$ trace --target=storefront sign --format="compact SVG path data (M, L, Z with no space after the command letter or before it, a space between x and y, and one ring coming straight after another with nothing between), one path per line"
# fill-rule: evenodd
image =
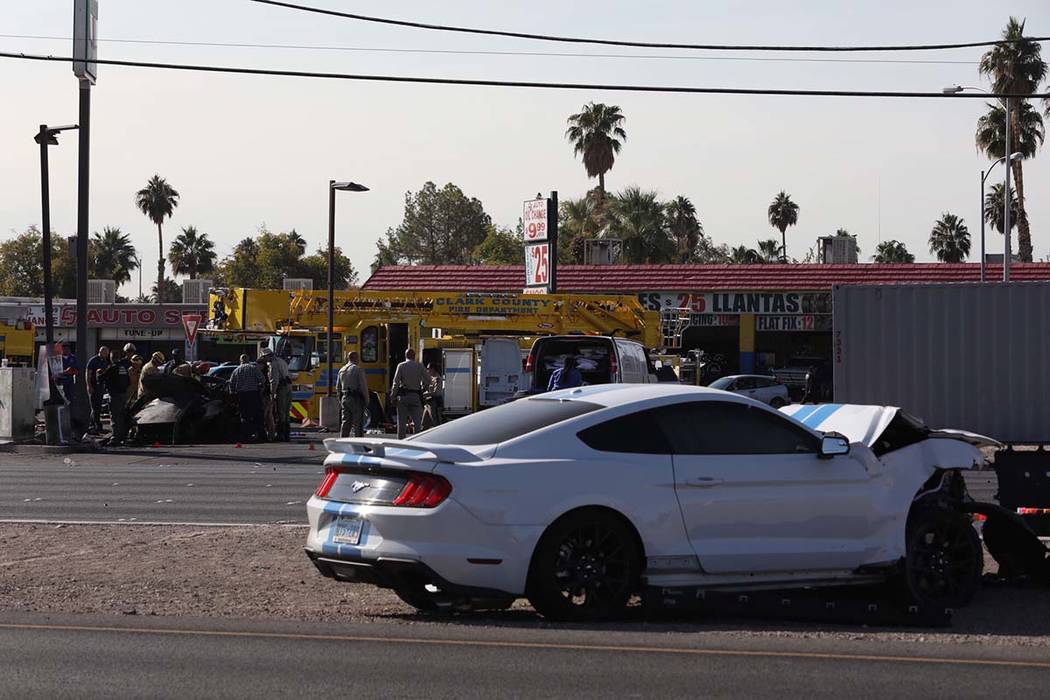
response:
M154 328L105 328L100 330L99 337L105 340L117 339L122 340L163 340L182 339L183 335L181 331L177 331L172 329Z
M187 312L203 313L204 307L199 305L188 307L149 305L119 305L88 307L88 326L93 327L115 326L119 327L138 326L182 328L182 313ZM58 326L75 327L77 321L76 306L61 306L58 315Z
M714 314L802 315L807 314L831 314L831 292L766 292L746 291L742 292L645 292L638 295L639 301L646 309L654 311L680 309L695 313Z
M831 331L831 316L821 315L777 316L768 315L756 316L756 331Z
M690 314L689 319L689 327L714 327L735 326L739 326L739 316L720 314Z

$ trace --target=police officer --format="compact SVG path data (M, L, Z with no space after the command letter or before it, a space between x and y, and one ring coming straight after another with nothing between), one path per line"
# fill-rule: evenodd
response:
M407 433L407 425L409 418L413 422L415 430L419 430L422 422L423 408L423 396L424 388L430 384L430 378L425 367L415 360L416 355L414 349L410 348L405 351L405 360L396 367L390 394L397 400L397 419L398 439L404 439Z
M269 370L270 394L273 406L276 440L286 442L290 440L291 377L288 365L284 359L267 347L262 350L262 358L267 362Z
M363 437L364 431L364 413L368 398L368 388L364 370L357 364L358 356L357 352L352 351L347 354L347 362L339 371L337 381L337 388L341 401L342 418L341 425L341 437L349 437L352 431L354 437Z
M99 379L103 389L110 395L110 409L112 433L109 445L119 445L123 443L128 433L127 419L127 396L130 386L130 373L131 365L130 358L123 353L107 367L99 372Z

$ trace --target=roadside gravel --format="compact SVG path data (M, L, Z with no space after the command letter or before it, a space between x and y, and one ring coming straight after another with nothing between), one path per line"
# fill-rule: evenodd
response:
M174 526L38 525L0 524L0 611L274 619L338 622L384 621L411 624L433 619L419 616L389 592L372 587L338 583L320 576L302 552L306 529L275 526L226 528ZM740 636L868 639L1050 646L1050 589L987 585L972 605L958 612L949 630L912 630L697 616L646 618L639 613L605 628L660 632L727 633ZM456 624L549 627L522 600L507 612L456 616ZM995 570L990 559L985 568Z

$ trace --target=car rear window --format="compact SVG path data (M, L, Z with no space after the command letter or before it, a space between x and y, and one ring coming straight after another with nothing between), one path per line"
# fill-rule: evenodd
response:
M503 442L526 434L548 425L552 425L602 408L599 404L576 400L564 400L535 397L504 404L445 423L413 436L407 439L451 445L485 445Z
M725 390L733 383L734 379L731 377L723 377L716 380L709 385L710 388Z
M586 384L609 383L610 367L610 354L612 350L612 343L607 339L588 339L582 337L578 339L573 338L541 340L537 352L535 373L533 384L543 390L547 388L551 376L555 370L562 367L567 356L574 355L577 359L577 368Z

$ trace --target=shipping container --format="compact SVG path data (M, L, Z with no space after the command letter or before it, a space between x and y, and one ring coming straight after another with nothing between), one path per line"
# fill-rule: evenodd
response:
M833 289L833 371L835 402L900 406L932 426L965 429L1011 443L1050 443L1050 282L1014 283L852 286L836 284Z

